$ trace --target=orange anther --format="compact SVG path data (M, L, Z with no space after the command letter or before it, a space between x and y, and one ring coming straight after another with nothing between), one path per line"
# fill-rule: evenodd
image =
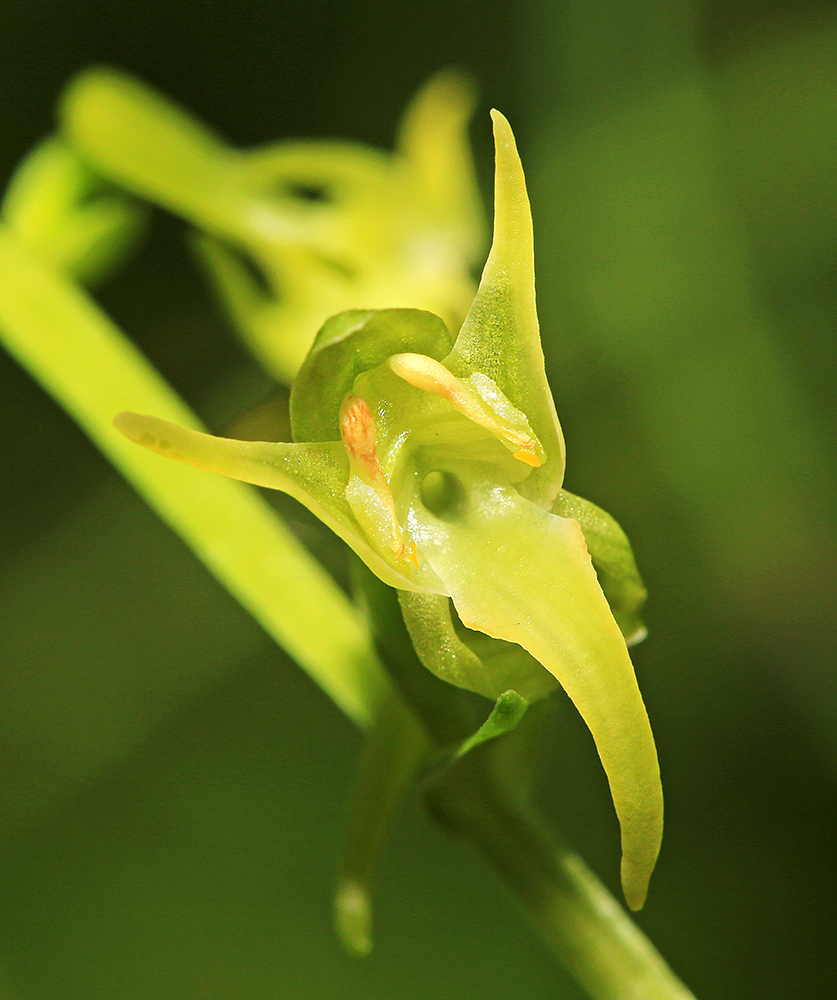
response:
M365 466L368 475L372 478L378 478L381 471L377 455L377 439L375 421L368 404L361 397L349 395L345 400L341 409L340 425L343 442L351 458Z
M536 468L542 465L541 459L531 451L525 450L518 450L513 453L513 458L514 458L526 464Z

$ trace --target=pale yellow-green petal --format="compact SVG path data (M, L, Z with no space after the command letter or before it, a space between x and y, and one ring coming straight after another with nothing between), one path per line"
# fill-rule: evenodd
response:
M526 496L545 507L551 505L561 486L565 461L563 438L546 378L535 302L533 229L530 206L522 167L511 128L503 116L495 110L493 114L496 154L494 239L477 294L446 364L457 375L468 378L475 370L493 379L508 399L526 415L546 453L546 462L533 472L521 489Z
M469 78L455 71L443 71L433 76L417 93L406 110L399 132L397 147L418 189L423 211L434 221L444 226L465 262L475 262L484 252L485 222L467 129L475 106L475 89Z
M117 428L131 440L159 454L202 470L287 493L303 504L352 548L377 576L390 586L428 590L425 581L416 581L408 563L404 567L405 575L370 544L346 499L346 488L349 476L348 459L341 442L292 444L242 441L218 437L182 427L159 418L126 412L119 415L114 422Z
M628 905L637 910L643 903L662 837L662 795L655 744L627 648L600 587L577 522L550 514L522 497L512 488L476 482L469 484L467 511L456 517L441 520L414 506L411 528L420 550L451 595L464 625L521 645L557 678L588 725L605 769L622 832L622 883Z

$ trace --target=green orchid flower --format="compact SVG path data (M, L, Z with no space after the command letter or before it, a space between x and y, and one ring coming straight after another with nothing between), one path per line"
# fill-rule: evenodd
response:
M404 618L421 661L445 680L495 699L510 687L529 700L562 686L591 730L608 779L622 835L622 885L628 905L642 907L662 836L662 796L655 745L626 644L643 634L637 613L645 595L624 536L605 513L561 490L565 464L564 442L545 374L535 304L532 220L522 167L509 124L493 111L496 152L494 240L477 294L455 339L436 315L415 309L356 310L338 315L324 325L291 388L292 443L239 442L186 430L153 417L122 413L116 425L129 437L155 451L197 467L292 494L331 527L383 582L398 589Z
M132 77L114 70L95 69L83 73L69 86L62 103L62 128L78 152L102 177L189 220L201 231L196 246L246 344L280 382L290 383L310 348L312 335L328 318L361 302L373 309L409 303L441 315L454 329L461 324L473 295L471 272L483 251L483 223L467 135L474 97L467 81L453 73L441 73L428 82L406 110L394 155L349 142L303 141L278 143L250 151L235 150L196 120Z

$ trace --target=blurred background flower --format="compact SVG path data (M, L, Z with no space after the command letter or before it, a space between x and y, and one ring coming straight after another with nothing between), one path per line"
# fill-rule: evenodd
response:
M648 5L544 0L391 6L375 0L217 3L4 5L0 168L3 178L54 125L55 101L73 73L95 62L127 68L189 109L239 146L292 137L344 137L390 149L400 112L419 85L441 66L457 65L477 78L483 99L471 132L486 193L491 175L490 105L500 106L515 127L533 200L540 313L547 363L570 455L568 487L612 511L632 539L648 588L648 639L633 656L656 734L667 797L667 838L641 925L701 1000L734 996L821 998L837 990L833 956L837 835L835 377L837 366L837 17L823 4ZM0 355L0 511L0 991L18 1000L273 997L505 998L582 995L530 934L482 864L415 813L398 830L381 886L376 954L366 965L348 962L330 935L329 900L345 790L360 739L352 727L156 520L62 412L4 355ZM105 307L212 426L224 427L267 398L272 384L243 351L190 258L182 224L157 212L144 250L101 293ZM607 786L583 724L561 703L540 794L543 807L616 892L616 832ZM340 557L291 501L276 500L302 537L340 574Z

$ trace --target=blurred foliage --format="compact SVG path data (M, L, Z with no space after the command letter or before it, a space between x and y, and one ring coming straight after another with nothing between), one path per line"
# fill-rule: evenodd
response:
M442 65L459 64L479 79L485 101L474 135L482 176L489 176L487 106L497 104L513 121L527 166L535 219L540 311L549 371L569 450L570 488L613 511L631 538L649 590L648 638L635 659L657 738L667 793L667 838L642 926L699 997L819 998L834 993L837 707L835 684L835 374L837 370L837 22L825 6L562 3L424 4L399 10L373 2L286 4L75 4L3 7L3 176L52 127L55 98L74 70L102 61L136 72L244 145L287 136L336 135L387 145L399 110L419 83ZM328 901L344 791L358 739L347 723L149 513L56 407L3 356L0 360L0 432L3 438L0 714L0 990L21 1000L68 998L390 997L580 996L517 919L482 866L412 811L398 833L381 886L379 951L367 965L349 964L328 934ZM171 220L154 218L147 251L102 291L105 305L209 422L221 427L261 400L271 388L212 308ZM615 828L607 790L583 726L562 703L540 799L594 869L610 872ZM307 515L282 502L304 541L322 551L322 540Z

